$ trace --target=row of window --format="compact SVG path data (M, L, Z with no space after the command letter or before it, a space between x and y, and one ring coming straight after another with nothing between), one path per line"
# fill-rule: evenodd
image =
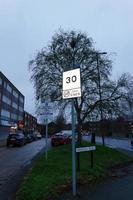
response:
M14 90L13 91L12 93L12 88L9 83L8 84L5 80L4 83L4 87L8 92L14 94L12 95L18 99L19 98L20 102L23 103L24 103L24 98L21 96L19 97L19 93ZM0 76L0 85L2 85L2 79Z
M2 109L1 112L1 118L6 120L7 118L7 120L10 119L10 115L11 117L11 119L16 120L22 120L23 118L23 116L21 115L18 116L18 115L14 113L10 113L9 111Z
M2 101L8 104L9 105L11 105L11 99L4 95L2 97ZM12 107L16 109L19 109L19 111L23 112L23 107L19 106L18 108L18 104L16 102L12 102Z

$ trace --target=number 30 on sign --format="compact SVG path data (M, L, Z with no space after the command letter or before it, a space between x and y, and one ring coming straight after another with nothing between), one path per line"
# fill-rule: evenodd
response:
M78 68L76 69L64 72L63 75L63 99L72 98L81 97L81 86L80 73L80 69Z

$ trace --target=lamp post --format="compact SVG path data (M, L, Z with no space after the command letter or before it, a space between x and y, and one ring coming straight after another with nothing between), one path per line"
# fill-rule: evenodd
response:
M72 119L72 190L73 196L76 196L76 151L75 136L75 124L74 109L74 100L72 97L71 101L71 105ZM73 50L73 54L74 54L74 50L74 49L76 45L76 41L72 38L72 40L70 44L70 45ZM73 59L72 57L73 61L72 67L74 70L75 66L75 60L74 55L73 55Z
M109 119L110 117L110 136L114 135L113 134L113 128L112 115L112 111L113 110L109 109L108 114L110 115Z
M99 55L104 55L108 53L106 52L97 52L96 55L97 68L98 76L98 86L99 94L100 108L100 118L101 122L100 127L102 127L103 117L102 101L102 97L101 86L101 77L100 72L99 59ZM104 135L102 132L102 139L103 147L105 143L104 140Z

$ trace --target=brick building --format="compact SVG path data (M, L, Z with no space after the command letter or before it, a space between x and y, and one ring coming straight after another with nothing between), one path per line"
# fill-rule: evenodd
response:
M23 120L24 126L24 130L27 132L36 130L37 126L37 118L32 115L29 113L25 111L24 112Z

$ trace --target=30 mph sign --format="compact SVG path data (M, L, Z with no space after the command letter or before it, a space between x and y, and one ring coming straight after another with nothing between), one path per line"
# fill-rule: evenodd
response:
M78 68L76 69L64 72L63 75L63 99L72 98L81 97L81 86L80 73L80 69Z

